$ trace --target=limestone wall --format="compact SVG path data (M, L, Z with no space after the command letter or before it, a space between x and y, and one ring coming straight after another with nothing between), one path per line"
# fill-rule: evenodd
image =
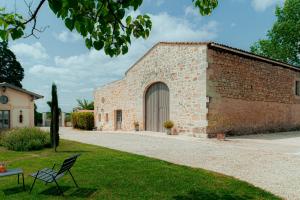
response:
M96 125L99 129L102 125L103 130L115 130L115 112L119 109L123 111L123 119L122 130L134 130L133 122L138 121L142 130L144 129L144 96L147 88L152 84L156 82L163 82L169 87L170 95L170 119L175 122L177 132L191 132L195 134L205 133L205 128L207 124L206 116L207 112L206 103L206 70L207 66L206 51L206 45L188 45L166 44L160 43L152 49L127 72L123 80L117 81L96 90L94 94L95 100ZM105 122L105 116L107 112L109 120ZM102 119L99 121L100 114Z

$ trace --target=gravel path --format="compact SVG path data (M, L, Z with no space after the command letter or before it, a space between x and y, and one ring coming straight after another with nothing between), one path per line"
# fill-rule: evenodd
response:
M164 160L174 163L190 166L203 168L232 176L246 181L280 196L286 199L296 200L300 200L300 132L296 132L277 134L236 137L230 138L226 141L221 142L214 139L202 139L186 136L168 136L158 133L142 133L94 132L77 131L70 128L64 128L60 130L61 138L75 141L102 146Z

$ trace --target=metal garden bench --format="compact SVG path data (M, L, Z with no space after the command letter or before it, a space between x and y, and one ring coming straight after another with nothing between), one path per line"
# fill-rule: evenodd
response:
M58 179L62 177L63 177L68 171L71 176L77 188L78 186L70 170L73 166L75 164L76 160L80 155L81 154L76 154L65 160L58 171L55 171L54 169L56 165L55 163L52 168L53 169L45 168L44 169L37 171L37 172L30 175L31 176L35 179L34 180L30 190L30 194L31 192L37 179L42 181L46 183L46 184L50 183L55 182L56 185L59 192L63 195L63 192L59 186L57 182Z

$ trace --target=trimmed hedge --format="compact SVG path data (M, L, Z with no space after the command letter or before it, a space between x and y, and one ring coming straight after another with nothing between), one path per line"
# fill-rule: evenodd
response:
M76 128L86 130L92 130L94 127L94 114L91 112L74 112L73 114L72 112L71 118L73 127Z
M0 145L5 147L10 150L19 151L26 151L39 150L47 147L51 147L50 138L50 133L42 130L38 128L16 128L18 129L14 129L6 131L2 133L1 134L0 141Z

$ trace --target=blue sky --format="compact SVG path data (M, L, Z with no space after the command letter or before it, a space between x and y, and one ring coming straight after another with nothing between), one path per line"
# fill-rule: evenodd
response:
M76 105L76 99L93 99L93 90L98 87L106 83L122 78L125 71L149 49L156 43L160 41L214 41L231 46L247 50L253 43L259 39L264 38L267 32L272 26L275 20L274 12L276 5L282 5L284 0L221 0L218 7L211 16L200 16L192 6L192 0L144 0L143 6L137 12L149 14L152 17L153 27L150 37L146 40L140 39L134 40L127 55L111 58L107 56L101 51L90 50L86 49L84 42L75 32L71 33L66 29L61 21L52 14L47 5L44 6L39 14L38 23L38 27L49 27L42 33L38 34L39 39L31 38L17 40L10 43L10 48L14 51L25 70L25 77L22 83L24 88L38 93L46 97L37 101L38 111L49 111L46 101L50 100L51 87L52 81L58 85L60 107L67 112L71 111ZM9 10L15 7L13 2L18 2L16 6L18 12L26 14L27 9L23 1L1 0L0 6L5 6ZM35 0L33 5L40 1Z

